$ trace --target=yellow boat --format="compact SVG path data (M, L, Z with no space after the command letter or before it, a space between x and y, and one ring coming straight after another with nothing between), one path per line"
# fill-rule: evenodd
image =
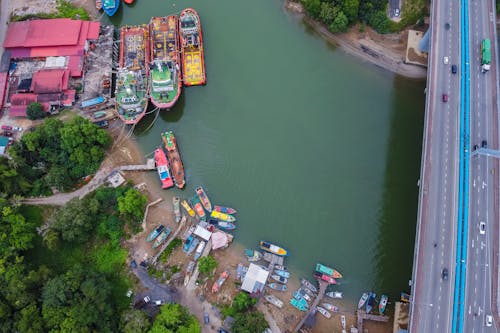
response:
M179 28L181 45L182 65L183 81L185 86L204 85L206 82L206 77L204 59L204 53L202 33L201 22L198 14L193 8L186 8L180 13L179 24Z
M215 210L211 212L211 217L219 220L228 222L232 222L236 221L236 218L234 216L216 211Z
M191 207L186 200L183 200L181 203L181 204L186 211L189 215L189 216L193 217L195 216L195 212L194 211Z

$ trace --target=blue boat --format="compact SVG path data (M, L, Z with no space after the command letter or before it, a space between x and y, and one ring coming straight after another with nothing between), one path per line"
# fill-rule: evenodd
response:
M119 7L119 5L121 1L119 0L103 0L103 9L106 14L111 17L112 16L116 13Z
M287 279L290 277L290 273L288 271L276 269L275 268L274 273L275 273L280 276L284 278L288 278Z
M296 308L301 311L307 311L308 309L308 305L306 300L302 298L299 300L296 299L291 297L290 304Z
M149 242L150 242L157 238L164 229L165 228L164 225L160 225L155 229L147 236L146 241Z
M199 243L200 242L198 238L194 238L189 247L187 251L186 252L188 256L195 250Z
M366 308L365 306L366 312L366 313L370 313L373 308L373 306L375 301L376 293L370 292L368 298L366 302Z
M187 252L189 249L194 239L194 238L191 234L186 240L184 245L183 248L183 252Z

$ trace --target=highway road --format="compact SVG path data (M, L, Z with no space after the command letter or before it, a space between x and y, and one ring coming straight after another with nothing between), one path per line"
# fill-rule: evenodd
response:
M485 317L496 312L496 291L497 277L493 270L495 266L493 260L498 260L495 254L494 248L498 243L498 211L494 202L495 194L494 190L498 188L498 165L497 161L489 157L477 155L470 159L469 214L467 269L465 297L464 332L497 332L498 316L491 316L496 319L492 326L487 326ZM496 64L492 62L492 71L485 73L481 73L481 65L480 44L483 39L488 38L494 43L493 29L495 29L494 22L490 19L492 11L492 5L490 1L469 1L469 34L470 56L470 106L471 110L470 127L470 149L474 150L475 145L481 147L482 141L486 140L489 148L498 149L498 127L496 71ZM479 230L482 222L485 226L485 231Z
M432 42L428 78L427 95L426 130L424 134L418 222L420 228L417 232L413 276L410 333L430 332L450 332L453 309L456 251L458 199L459 118L460 88L460 75L451 73L451 65L460 63L460 3L455 1L432 1ZM445 280L442 275L443 269L448 269L448 276ZM443 102L443 94L448 95L448 102ZM444 57L449 58L446 65ZM448 22L450 28L446 28Z

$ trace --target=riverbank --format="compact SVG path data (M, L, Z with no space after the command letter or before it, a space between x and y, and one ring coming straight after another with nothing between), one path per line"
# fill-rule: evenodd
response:
M426 68L410 64L406 64L403 60L405 55L406 45L407 31L397 34L390 34L382 35L377 33L369 27L365 27L363 33L358 25L354 25L348 32L335 34L329 31L325 25L310 18L301 4L290 0L284 0L284 9L300 18L326 40L331 43L339 46L347 53L361 59L369 62L394 73L412 79L423 79L427 77L427 72Z

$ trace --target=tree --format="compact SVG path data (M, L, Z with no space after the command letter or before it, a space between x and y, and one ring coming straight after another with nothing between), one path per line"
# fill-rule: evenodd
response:
M44 118L45 116L46 115L44 110L43 109L43 105L37 102L32 102L34 103L29 104L27 108L27 115L30 120L34 120Z
M217 263L215 259L211 256L206 256L199 259L199 265L198 263L199 272L203 274L208 274L212 272L217 266Z
M122 196L118 197L118 210L120 214L133 219L142 221L144 215L144 211L147 201L147 197L136 190L131 188Z
M318 18L320 14L321 8L321 4L320 0L302 0L302 2L306 10L312 18Z
M87 240L90 236L90 232L95 226L96 220L96 216L99 206L98 202L94 199L90 197L86 197L81 200L77 198L73 199L53 214L51 218L52 222L52 228L60 233L63 240L69 242L77 242L81 243Z
M340 11L333 21L329 27L330 31L335 32L344 32L347 30L348 24L348 20L344 13Z
M369 23L377 32L381 33L385 33L388 31L389 25L389 21L386 15L385 11L381 10L372 15L370 19Z
M126 333L146 333L150 329L151 325L149 318L145 312L140 310L136 310L132 309L127 311L123 313L120 325L121 327L121 332Z
M235 320L231 328L233 333L262 333L265 329L269 328L269 325L265 319L264 315L258 311L250 311L252 312L239 313L235 316Z
M320 19L326 24L329 25L333 22L339 11L339 9L334 5L330 3L324 2L321 5Z
M356 22L357 18L358 18L359 6L359 0L343 0L341 9L348 19L349 23L351 24L355 22Z
M240 291L233 300L232 305L232 306L236 312L244 312L254 305L255 305L257 300L254 298L250 297L248 293Z
M160 312L157 316L149 333L166 333L170 332L193 333L200 333L201 331L200 325L196 318L187 311L187 309L178 304L166 304L161 306Z

